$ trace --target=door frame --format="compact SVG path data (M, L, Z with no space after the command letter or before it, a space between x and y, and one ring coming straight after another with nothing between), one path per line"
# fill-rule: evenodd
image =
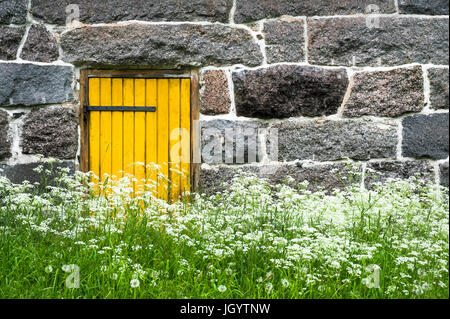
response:
M189 78L191 81L191 93L190 95L191 121L190 174L191 191L195 192L198 188L200 172L200 134L199 119L200 115L199 100L199 83L197 70L116 70L106 69L81 69L80 72L80 135L80 170L83 172L89 172L89 112L85 112L85 107L89 102L89 78L93 77L102 78L141 78L152 79Z

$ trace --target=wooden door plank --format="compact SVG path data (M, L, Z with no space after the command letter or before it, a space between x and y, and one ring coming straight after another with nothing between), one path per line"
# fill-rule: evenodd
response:
M154 165L158 162L157 152L158 142L157 138L158 134L157 128L157 118L158 106L156 112L147 112L146 115L146 167L147 165L146 173L147 183L150 187L154 185L157 181L157 172ZM146 82L146 106L157 106L157 79L147 79ZM151 189L152 191L155 189Z
M135 123L134 127L135 131L135 148L134 152L135 170L135 176L137 180L136 185L136 193L138 194L144 191L145 167L145 155L146 147L145 143L146 133L145 131L146 127L146 117L144 112L135 112ZM146 100L146 84L145 79L135 79L135 106L145 106Z
M124 127L123 136L123 165L125 174L134 178L134 117L134 112L124 112L123 119L123 129ZM123 84L124 88L123 93L123 102L125 106L134 106L134 79L130 78L125 78Z
M97 177L100 177L100 112L90 112L89 119L89 170L93 172ZM96 78L90 78L89 81L89 105L100 105L100 79ZM91 182L97 183L99 181L93 178L92 177Z
M167 180L169 173L168 169L169 155L169 148L168 150L169 142L169 116L168 112L169 82L167 79L158 79L158 104L157 108L158 126L158 163L161 167L160 175L158 178L158 190L159 198L167 200L168 198L168 185Z
M123 112L115 111L112 114L112 175L114 175L118 178L123 178ZM112 106L123 106L123 79L116 78L118 79L112 79Z

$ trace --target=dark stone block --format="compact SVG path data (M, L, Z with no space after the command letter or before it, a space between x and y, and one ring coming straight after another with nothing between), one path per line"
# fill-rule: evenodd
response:
M249 22L266 18L272 18L284 15L299 16L322 16L345 15L366 13L376 11L372 8L377 8L378 13L394 13L396 10L394 0L341 0L337 1L323 0L309 0L305 1L293 0L237 0L237 4L235 16L235 22L240 23L245 22Z
M243 64L250 66L259 65L262 61L262 54L259 46L248 31L244 29L222 25L195 25L191 24L167 25L131 24L127 25L121 25L78 28L63 34L61 40L61 45L64 53L62 58L69 63L97 65L134 65L161 66L173 68L198 66Z
M436 113L438 114L423 115L421 114L408 117L403 120L403 157L421 158L444 159L448 157L449 151L449 113Z
M17 52L21 41L25 33L26 27L16 27L0 26L0 60L15 60L17 56Z
M8 106L19 105L30 105L51 104L73 101L73 91L71 87L73 79L73 68L65 66L44 65L8 63L2 63L0 66L0 105Z
M153 0L149 1L139 0L129 0L125 1L121 0L79 0L75 1L71 0L60 0L56 1L48 0L32 0L31 11L34 17L41 19L47 23L56 24L66 24L66 7L73 3L79 5L80 21L87 24L108 23L133 20L150 21L195 21L228 22L229 14L232 4L232 0Z
M395 69L391 71L359 72L354 75L353 80L354 84L348 101L345 106L344 115L350 117L357 117L365 115L370 115L384 117L395 117L410 112L418 112L422 110L424 106L424 89L422 68L419 66L416 67Z
M11 154L11 143L10 139L8 135L9 125L9 118L8 113L2 110L0 110L0 160L1 160L10 156Z
M285 118L297 116L318 116L335 114L342 103L347 89L348 83L347 72L343 69L331 70L308 66L281 65L272 67L253 70L246 70L232 73L235 91L236 111L239 116L266 118Z
M427 19L420 17L398 17L378 17L373 21L363 17L308 19L309 57L310 63L315 64L357 66L391 66L414 63L429 64L448 64L449 56L449 20L444 18Z
M24 120L21 145L23 149L23 154L40 154L49 157L53 157L63 159L75 159L78 148L78 126L77 115L74 109L70 107L57 107L55 108L50 108L35 110L29 113Z
M449 15L449 0L399 0L398 3L400 13L413 14L438 15Z
M21 58L25 60L41 62L52 62L58 59L59 54L59 50L57 42L53 35L48 31L44 25L33 25L29 31L28 36L22 51Z

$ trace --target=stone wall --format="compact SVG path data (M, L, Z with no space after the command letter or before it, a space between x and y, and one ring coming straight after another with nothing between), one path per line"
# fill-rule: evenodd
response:
M213 161L203 160L200 183L202 188L220 190L222 182L243 171L252 172L278 183L291 176L291 185L307 180L311 190L343 188L352 178L367 187L391 177L407 178L418 173L425 179L448 186L449 90L448 78L449 40L448 0L279 0L275 1L249 0L96 0L0 0L0 166L5 174L17 182L23 179L36 180L32 169L40 159L39 155L63 159L62 166L77 170L79 157L79 70L85 68L198 69L200 74L201 123L204 130L214 128L222 132L228 129L251 130L257 138L245 141L247 149L254 146L258 153L252 158L247 151L243 159L236 154ZM278 137L277 157L273 156L270 136L276 132ZM67 19L79 13L79 20ZM77 3L79 10L68 5ZM362 179L353 173L362 173Z

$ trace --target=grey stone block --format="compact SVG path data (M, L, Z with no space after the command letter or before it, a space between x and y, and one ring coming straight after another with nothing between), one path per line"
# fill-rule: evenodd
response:
M341 120L337 121L325 120L318 120L316 121L291 121L280 123L275 125L270 129L277 129L279 142L279 155L280 161L308 160L321 161L331 161L344 159L348 158L356 160L362 160L386 158L393 158L396 156L397 140L397 124L388 122L382 123L370 121Z
M421 158L444 159L448 157L449 151L449 113L438 113L436 114L425 115L421 114L408 117L403 120L403 157Z
M58 175L58 168L69 168L70 170L69 174L74 174L75 170L75 166L73 162L61 162L52 164L44 163L38 163L18 164L10 166L5 166L7 165L0 166L0 175L8 178L11 182L16 184L20 184L27 180L30 184L39 183L40 187L49 186L55 186L55 179ZM40 166L42 164L44 170L51 170L52 172L51 176L46 176L42 173L38 173L33 170Z
M428 71L428 76L430 83L430 100L431 108L436 109L449 109L449 68L429 68Z
M0 0L0 24L25 24L27 15L27 8L28 0Z
M261 145L260 130L263 126L259 122L253 121L212 120L210 121L201 121L201 141L202 163L213 164L219 164L223 163L232 164L240 164L257 162L261 160Z
M367 164L367 171L365 177L365 184L367 188L372 189L376 183L383 183L390 179L401 179L405 180L415 176L426 182L434 182L434 167L427 161L383 161L381 162L371 162Z
M31 106L29 105L51 104L73 101L73 91L71 87L73 79L73 68L65 66L24 64L8 63L0 63L0 105L5 106L24 105Z
M292 62L305 62L305 39L304 24L303 20L295 19L282 19L284 20L269 21L264 23L263 31L265 40L267 61L269 63Z

